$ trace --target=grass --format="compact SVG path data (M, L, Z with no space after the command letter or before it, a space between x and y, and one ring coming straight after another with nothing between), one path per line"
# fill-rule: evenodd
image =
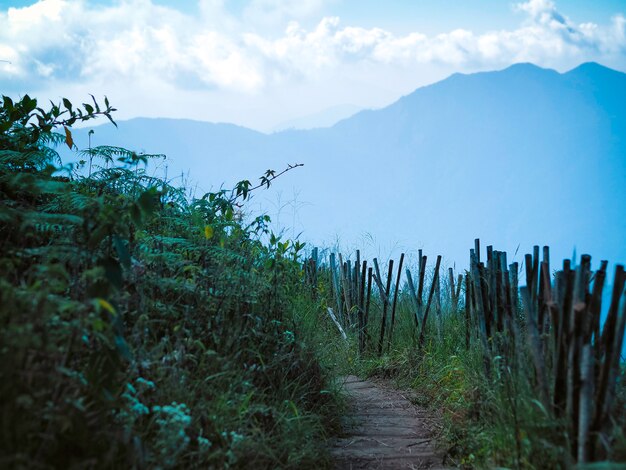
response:
M506 356L494 356L489 361L489 374L486 370L484 352L477 339L473 335L469 349L465 343L466 330L464 312L451 310L444 305L439 317L433 309L427 326L426 339L423 349L418 347L418 333L415 329L412 306L407 295L401 291L397 310L393 341L390 345L385 344L384 353L379 357L377 352L382 306L377 295L373 299L368 330L370 341L364 354L358 355L358 340L355 330L349 330L349 342L333 352L343 354L341 373L351 373L364 377L379 377L393 382L397 387L412 390L416 404L435 410L443 415L442 445L447 456L448 464L465 468L572 468L576 462L570 457L567 424L546 412L535 390L533 368L529 352L525 348ZM624 462L624 395L626 391L623 372L619 388L617 412L613 418L616 424L607 459L613 462ZM327 328L338 338L336 328L327 320ZM493 341L505 341L508 339L495 337Z

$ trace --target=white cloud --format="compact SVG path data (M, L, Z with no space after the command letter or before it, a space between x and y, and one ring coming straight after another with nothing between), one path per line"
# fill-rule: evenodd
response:
M86 0L42 0L28 7L0 10L0 82L4 92L49 91L56 96L68 90L86 89L95 93L117 91L122 96L148 96L151 89L166 97L158 112L158 103L142 104L159 115L169 115L179 99L191 103L200 91L211 98L211 106L221 109L226 119L259 109L267 110L274 102L284 100L280 106L274 106L277 120L287 119L294 114L277 115L282 111L295 108L308 96L309 108L301 107L300 113L320 111L324 98L327 107L349 101L364 106L377 105L415 88L421 80L440 78L454 71L470 71L499 68L523 61L560 69L574 66L583 61L595 60L617 68L626 69L626 18L617 14L608 24L574 23L549 0L532 0L512 5L520 20L519 28L475 33L467 27L429 36L417 31L401 35L384 29L345 25L336 17L319 17L323 7L335 0L251 0L238 14L228 9L225 0L199 0L194 11L186 13L145 0L124 0L108 5L96 5Z
M246 7L244 8L241 16L243 21L248 27L262 31L268 34L281 30L289 21L300 21L315 18L319 19L323 8L335 0L250 0Z
M12 63L0 66L0 80L22 78L34 81L54 78L66 80L139 80L149 74L176 86L177 80L249 93L294 77L317 77L326 70L357 62L403 65L436 63L458 67L471 66L497 67L518 61L530 61L545 65L571 60L609 59L623 63L626 55L626 18L617 15L608 27L589 23L576 25L557 11L555 4L548 0L531 0L513 6L526 17L519 29L476 34L464 28L429 37L417 32L399 36L383 29L341 25L338 17L324 17L314 29L306 30L293 20L277 38L247 29L246 17L270 18L274 21L308 17L320 10L325 0L252 0L238 20L226 12L223 0L201 0L199 4L200 15L186 15L174 9L155 5L149 0L129 0L107 7L95 7L82 0L42 0L29 7L8 9L7 13L0 13L0 52Z
M517 3L514 8L519 11L523 11L529 14L531 20L538 23L550 24L554 22L562 24L566 22L565 18L559 14L554 3L549 0L530 0L524 3Z

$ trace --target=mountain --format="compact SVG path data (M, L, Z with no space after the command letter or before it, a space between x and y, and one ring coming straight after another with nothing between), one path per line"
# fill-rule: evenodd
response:
M168 177L186 170L198 185L197 194L245 179L254 179L270 168L279 170L296 161L305 165L279 178L269 191L257 194L251 208L263 207L289 235L303 233L301 238L327 246L339 240L344 246L365 249L369 254L387 256L392 248L414 251L422 247L428 255L444 254L447 262L464 268L474 237L513 254L519 246L516 262L535 244L552 246L553 263L573 253L591 253L595 263L603 260L626 262L626 74L590 62L565 73L521 63L500 71L453 75L438 83L420 88L383 109L363 111L328 128L284 131L268 135L232 125L168 119L135 119L94 128L93 145L109 144L168 155ZM75 142L86 147L86 129L76 130Z
M348 118L359 112L362 108L358 106L350 104L344 104L331 107L323 110L316 113L282 122L274 127L273 131L278 132L290 129L309 129L330 127L340 121Z

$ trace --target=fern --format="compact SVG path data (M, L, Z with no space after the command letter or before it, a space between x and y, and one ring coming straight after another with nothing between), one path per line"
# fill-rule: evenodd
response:
M139 153L119 147L111 146L98 146L92 148L80 150L77 155L88 160L98 159L108 164L112 164L116 160L126 164L134 165L140 163L147 164L148 160L157 159L164 159L167 157L162 154L151 154Z

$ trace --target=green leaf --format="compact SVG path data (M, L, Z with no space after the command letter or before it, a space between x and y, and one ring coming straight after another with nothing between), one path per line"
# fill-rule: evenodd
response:
M89 249L94 249L105 237L108 233L109 229L108 225L104 224L100 224L102 225L97 226L95 230L92 231L88 243Z
M133 204L130 208L130 213L132 221L138 226L141 226L142 222L141 211L140 207L136 204Z
M113 243L121 263L126 269L129 269L131 265L131 258L125 243L119 236L115 235L113 237Z
M7 110L9 112L13 109L14 105L14 104L11 98L7 96L4 95L2 96L3 100L3 108Z
M156 188L153 187L143 192L139 197L137 201L139 206L142 210L142 211L148 215L153 213L157 206L159 201L159 194Z
M115 341L115 345L118 352L121 356L128 360L132 360L132 355L129 347L127 343L124 339L124 338L118 335L116 335L114 339Z
M72 147L73 149L74 143L71 132L67 126L64 126L65 134L65 142L71 151Z
M32 112L32 111L36 109L37 101L38 100L30 98L28 94L26 94L22 100L22 104L24 108L25 113L28 114Z
M107 311L112 315L116 315L116 311L114 307L106 300L99 297L96 301L97 305Z
M116 128L118 127L116 122L113 119L109 113L105 113L105 115L108 119Z
M92 327L94 331L99 332L103 331L106 327L106 323L100 318L95 318L92 323Z
M95 106L96 112L100 112L100 108L95 98L91 93L90 95Z
M99 264L101 266L105 269L105 275L108 281L115 287L119 289L123 286L123 278L121 266L119 262L111 257L108 257L101 260Z

